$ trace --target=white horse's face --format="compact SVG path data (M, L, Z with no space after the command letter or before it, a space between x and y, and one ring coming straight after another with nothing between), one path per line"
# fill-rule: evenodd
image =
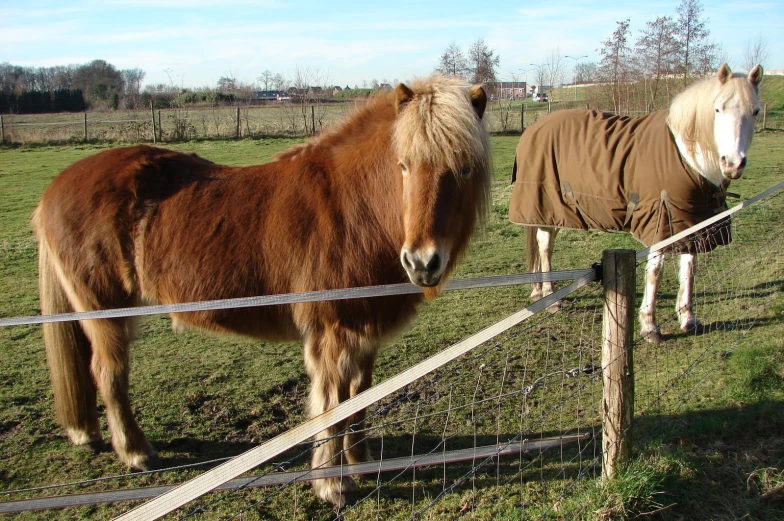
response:
M731 78L728 67L719 71L719 79L723 85L714 105L715 114L714 135L721 172L726 179L734 180L741 177L747 164L747 152L750 146L755 129L756 120L760 110L757 87L762 75L762 71L758 64L749 74L748 78ZM739 80L744 82L748 79L751 84L753 95L749 95L749 91L744 92L743 85L729 85L731 81Z

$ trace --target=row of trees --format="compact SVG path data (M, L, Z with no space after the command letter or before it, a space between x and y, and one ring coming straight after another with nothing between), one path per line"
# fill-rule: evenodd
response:
M611 102L617 112L634 103L647 111L669 103L673 91L679 91L696 77L700 77L714 72L722 62L729 62L726 51L711 38L701 3L697 0L681 0L674 16L661 16L646 23L633 44L628 19L616 22L616 29L608 39L603 42L600 51L602 58L595 70L598 80L611 85ZM741 67L749 70L767 58L767 50L764 40L759 36L755 42L749 42L741 59ZM630 85L641 85L645 88L642 93L637 89L630 89Z
M139 68L120 70L104 60L97 59L82 65L74 65L47 67L22 67L5 62L0 65L0 93L7 99L26 99L40 101L40 105L29 107L34 111L42 111L46 104L52 105L56 97L62 97L67 90L69 98L77 92L81 92L83 105L79 108L77 103L57 104L59 110L82 110L86 107L103 108L137 108L141 102L141 83L146 73Z
M484 40L480 38L469 47L467 54L463 53L462 49L453 40L441 56L435 71L445 75L459 76L465 78L475 84L491 84L496 81L496 71L501 57L488 47Z

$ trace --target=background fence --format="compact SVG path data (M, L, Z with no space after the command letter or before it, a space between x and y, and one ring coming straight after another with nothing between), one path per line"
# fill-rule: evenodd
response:
M366 519L453 518L464 514L480 518L621 518L671 509L673 499L641 487L617 493L620 499L609 498L600 512L594 511L597 503L584 500L601 475L602 435L602 379L611 360L602 360L602 309L606 301L598 284L572 291L567 287L559 291L569 293L558 313L534 313L491 340L435 369L424 377L374 403L369 411L367 428L361 432L347 428L354 444L368 438L375 461L360 469L343 464L331 470L338 476L362 472L355 503L337 512L313 497L305 481L324 475L309 469L311 442L298 443L257 468L253 477L235 484L233 489L204 496L177 513L180 518L305 519ZM691 404L689 398L706 386L718 389L721 382L741 381L744 375L734 374L737 359L753 355L757 345L780 334L784 269L780 259L781 229L768 223L782 223L784 201L780 192L734 215L732 219L732 244L696 258L695 305L704 327L681 333L671 312L675 299L671 285L664 286L659 314L666 342L655 346L638 337L633 341L635 418L633 425L637 460L645 461L646 446L668 442L686 448L697 431L720 442L722 416L692 408L679 415L679 405ZM645 266L619 270L635 277L640 285ZM304 400L304 389L281 390L293 400ZM123 483L147 479L148 474L118 477ZM23 496L41 495L45 490L16 492ZM541 300L535 311L555 300ZM701 517L716 517L707 509ZM614 494L610 486L599 493ZM83 490L96 482L78 485ZM750 386L766 385L755 380Z
M176 142L194 139L220 139L244 137L283 136L307 136L337 123L353 109L354 103L284 104L275 105L205 108L155 109L135 111L95 112L79 114L7 115L0 116L0 140L4 143L38 143L83 141L87 140L137 142ZM496 100L490 102L486 115L488 129L495 133L518 132L551 111L585 106L585 102L525 103ZM766 105L758 119L758 129L784 129L784 111L768 111ZM641 112L628 115L643 115Z

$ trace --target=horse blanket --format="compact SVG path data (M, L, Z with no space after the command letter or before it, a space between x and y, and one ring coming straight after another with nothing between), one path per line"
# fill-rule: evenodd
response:
M620 231L631 232L636 239L647 246L670 237L726 209L725 186L716 186L684 164L666 121L668 110L658 111L642 117L628 117L577 109L557 111L525 129L517 148L512 176L514 186L509 209L509 220L518 224L582 230ZM705 252L731 241L728 218L696 237L689 237L672 245L667 251L679 253Z

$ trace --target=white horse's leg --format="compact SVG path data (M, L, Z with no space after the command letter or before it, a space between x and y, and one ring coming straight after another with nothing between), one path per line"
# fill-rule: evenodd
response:
M551 258L555 239L558 230L554 228L538 228L536 236L538 247L538 252L541 268L539 272L546 273L551 271ZM552 281L542 282L542 298L553 293L553 285ZM560 310L560 304L558 301L547 308L549 311L554 312Z
M639 316L641 327L641 335L650 342L659 344L662 340L659 328L656 322L655 315L655 307L658 287L663 270L664 262L664 253L654 252L649 254L646 269L644 294Z
M541 265L539 252L540 248L538 241L538 228L534 226L526 227L528 263L528 271L532 273L537 273L541 271ZM532 284L532 291L530 296L532 300L539 300L542 296L542 282L537 282Z
M681 254L680 259L679 282L680 282L676 305L676 311L681 329L687 331L699 326L699 321L695 316L692 309L693 283L694 279L693 267L694 255L690 254Z

